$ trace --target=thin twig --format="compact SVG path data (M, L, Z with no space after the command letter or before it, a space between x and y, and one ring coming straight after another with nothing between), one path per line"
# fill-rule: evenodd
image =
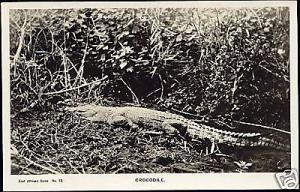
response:
M66 161L74 171L80 174L82 174L77 168L72 165L70 161L69 161L65 158L64 158Z
M27 82L22 79L19 80L24 83L37 97L38 95L38 94Z
M287 134L291 134L290 132L275 128L271 127L258 124L250 123L239 121L233 120L234 122L246 125L249 125L262 128L276 131Z
M164 133L161 131L158 132L154 131L145 131L141 133L144 133L142 134L156 135L161 135Z
M83 52L83 56L81 60L81 65L79 69L79 73L77 75L75 79L75 81L73 85L75 85L77 83L78 77L79 79L79 83L82 80L83 76L84 66L86 57L88 52L89 40L89 36L90 32L87 33L85 48Z
M182 167L173 166L172 168L178 170L179 171L191 173L199 173L199 171L195 169L186 168Z
M38 167L48 171L55 174L60 174L60 173L56 171L44 166L37 163L25 157L23 157L24 159Z
M63 35L64 45L64 49L62 53L63 53L63 59L62 63L63 61L64 73L64 87L66 88L68 87L68 83L67 68L66 52L66 29L64 24L63 31ZM66 22L66 17L65 15L63 23L65 24Z
M125 165L116 170L111 173L114 174L115 174L124 169L127 168L127 165Z
M199 118L203 118L206 116L202 116L190 113L178 110L174 108L171 108L171 110L179 113L191 116Z
M235 129L235 127L233 127L222 121L218 120L216 120L216 123L220 125L223 125L231 129Z
M54 92L44 93L41 95L53 95L62 93L78 89L92 84L96 84L101 82L102 81L106 80L108 77L109 76L106 76L102 78L103 79L98 80L88 83L75 87L71 88L58 91Z
M11 166L14 167L19 168L17 169L22 169L19 173L19 175L21 171L22 173L22 170L26 170L28 172L32 174L38 175L39 173L34 171L34 170L27 168L29 167L23 167L25 166L18 165L14 163L11 163Z
M148 94L146 97L148 97L157 92L161 90L161 88L159 88L155 90Z
M258 20L258 22L260 26L261 29L262 27L262 25L259 17L256 12L252 9L249 10L255 15L255 16Z
M27 15L25 10L24 12L24 21L22 26L20 30L21 35L20 33L19 43L16 53L14 56L13 63L12 61L12 65L14 68L14 78L16 75L16 70L17 68L16 63L18 60L20 56L22 49L24 41L25 34L27 22Z
M285 80L283 81L289 82L289 81L284 75L282 76L277 73L272 72L272 71L264 66L263 67L260 63L258 66L265 70L273 75L277 77L282 78Z
M163 100L163 97L162 99L164 92L164 87L162 78L160 74L159 73L159 77L161 85L161 92L160 99Z
M231 121L241 124L253 126L262 128L276 131L287 134L290 134L290 132L279 129L276 128L263 125L251 123L239 121L233 120ZM196 117L202 118L206 116L203 116L197 115L186 112L180 111L173 108L171 109L174 111L182 114L189 115L195 117ZM216 120L221 123L222 122L222 124L226 125L231 128L235 128L233 127L232 127L226 124L222 121L216 119L209 119L212 120Z
M136 95L126 82L122 79L124 78L120 78L120 82L121 80L122 82L127 88L131 93L133 98L133 102L136 104L140 104L139 101L138 97Z

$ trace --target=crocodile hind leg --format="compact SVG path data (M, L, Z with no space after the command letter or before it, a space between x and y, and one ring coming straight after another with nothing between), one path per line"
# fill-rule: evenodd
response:
M167 131L171 132L175 132L179 133L179 134L184 136L186 134L187 130L187 126L182 123L181 121L177 120L165 120L162 124L162 128Z
M186 136L187 132L187 128L186 124L182 123L181 121L175 120L166 120L162 123L162 127L165 131L174 133L174 132L180 136L183 140L183 148L185 151L189 151L189 147L187 147L187 140Z

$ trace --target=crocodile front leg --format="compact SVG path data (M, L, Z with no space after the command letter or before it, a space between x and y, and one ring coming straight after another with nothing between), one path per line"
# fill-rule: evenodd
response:
M121 115L113 115L109 117L107 121L108 124L111 125L128 125L130 127L134 127L135 125L132 120L128 118Z

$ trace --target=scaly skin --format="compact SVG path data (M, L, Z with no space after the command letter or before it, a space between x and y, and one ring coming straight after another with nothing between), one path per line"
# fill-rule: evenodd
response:
M271 138L263 136L259 133L241 133L230 131L222 130L205 125L196 123L180 115L139 107L108 107L93 105L83 105L85 106L71 107L66 108L67 111L71 111L76 113L80 115L86 119L96 122L102 122L111 124L115 124L119 122L125 121L131 126L138 124L146 125L154 127L159 127L172 130L177 129L174 127L181 127L181 132L187 132L191 136L202 138L207 138L214 141L218 143L222 143L230 146L253 147L257 146L266 147L272 148L284 151L290 151L290 146L279 142Z

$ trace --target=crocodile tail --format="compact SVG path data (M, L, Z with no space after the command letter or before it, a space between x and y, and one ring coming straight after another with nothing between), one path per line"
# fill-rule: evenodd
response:
M276 139L272 138L271 139L272 135L264 135L260 133L243 133L239 132L227 131L219 129L214 128L209 126L196 124L192 124L190 128L190 132L193 135L197 134L199 138L203 138L214 139L214 141L218 143L222 143L230 146L253 147L265 147L283 151L290 151L290 144L287 144L287 142L283 142L282 139Z
M286 143L287 142L282 142L274 139L265 137L261 137L260 139L262 142L264 147L265 146L269 146L269 147L284 151L290 152L291 150L291 145Z
M259 133L239 133L241 134L237 137L235 137L233 133L231 136L227 137L230 142L231 140L231 145L237 146L248 147L263 147L275 149L277 150L289 152L291 149L290 143L289 145L288 142L283 142L283 141L268 137L269 136L262 135Z

